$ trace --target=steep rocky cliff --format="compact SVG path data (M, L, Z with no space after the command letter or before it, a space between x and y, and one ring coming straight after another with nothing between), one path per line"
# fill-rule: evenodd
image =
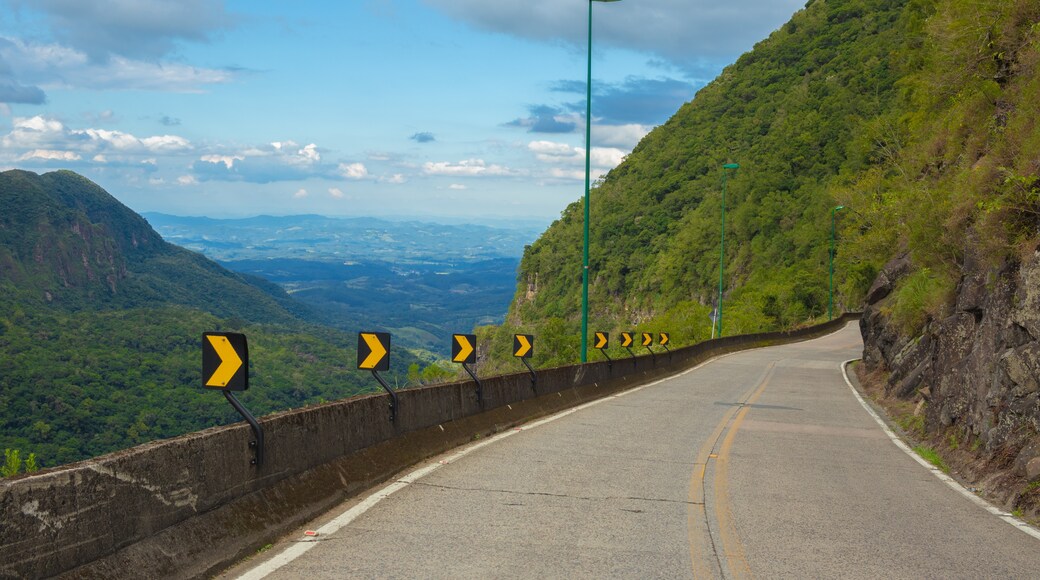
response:
M1012 262L992 267L969 251L962 267L963 274L943 311L926 323L921 333L908 333L891 318L892 290L913 271L909 258L901 255L885 266L871 289L861 326L865 341L864 366L883 385L886 395L894 399L916 403L915 411L920 436L937 446L958 465L966 477L981 482L1010 507L1030 509L1037 507L1036 486L1029 483L1040 479L1040 324L1040 251L1019 264Z

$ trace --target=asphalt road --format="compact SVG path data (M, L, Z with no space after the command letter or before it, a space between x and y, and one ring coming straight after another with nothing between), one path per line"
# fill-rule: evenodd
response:
M1040 542L975 505L900 450L856 399L842 377L841 362L859 357L862 347L856 324L814 341L724 356L683 374L523 428L438 459L371 497L358 499L307 527L320 532L315 538L297 534L228 573L226 577L271 578L744 578L1040 578Z

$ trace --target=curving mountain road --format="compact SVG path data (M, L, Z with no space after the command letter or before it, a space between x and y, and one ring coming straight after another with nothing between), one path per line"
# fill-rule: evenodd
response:
M228 578L459 577L604 577L991 578L1036 578L1039 540L992 515L946 484L896 446L857 400L842 376L841 362L858 357L863 347L855 323L823 339L724 356L680 375L525 426L438 459L311 525L319 536L295 535L225 574Z

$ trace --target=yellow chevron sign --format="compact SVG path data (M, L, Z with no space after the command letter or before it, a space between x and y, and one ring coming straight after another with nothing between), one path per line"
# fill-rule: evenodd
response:
M474 364L476 361L476 335L468 334L454 334L452 348L452 362L468 364Z
M391 335L387 333L369 332L359 332L358 337L358 346L357 350L358 370L389 371L389 354Z
M642 346L647 347L651 346L653 342L653 338L651 333L644 332L642 335Z
M627 348L632 345L633 341L632 333L626 332L621 332L622 340L621 347Z
M203 386L206 388L224 390L246 390L248 386L248 354L247 341L245 335L237 333L203 333Z
M514 336L514 356L520 358L528 358L532 355L534 335L526 335L518 334Z
M609 343L609 333L597 332L596 331L595 336L594 348L602 350L607 348Z
M663 332L659 334L659 343L661 346L665 346L669 343L670 339L669 334Z

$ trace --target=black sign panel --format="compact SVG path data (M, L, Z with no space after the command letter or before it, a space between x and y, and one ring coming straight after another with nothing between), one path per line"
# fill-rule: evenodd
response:
M388 371L390 367L389 355L391 338L390 333L372 332L359 332L358 336L357 359L357 368L361 370Z
M204 388L220 390L243 391L248 389L248 351L246 335L238 333L213 333L203 333L202 345L203 383Z

